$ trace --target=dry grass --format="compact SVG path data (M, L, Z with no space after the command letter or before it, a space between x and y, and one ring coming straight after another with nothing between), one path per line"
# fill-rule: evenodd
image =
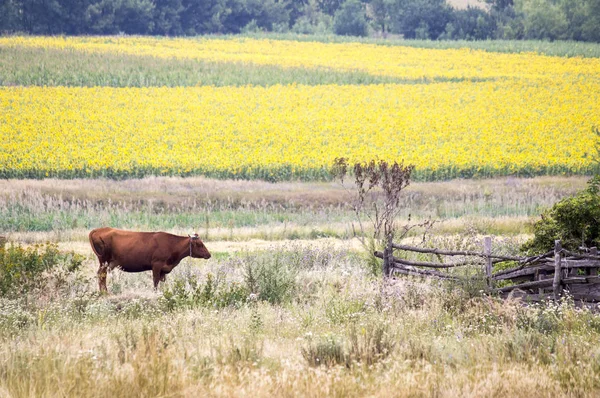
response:
M297 291L291 300L279 305L250 301L240 305L222 308L200 305L167 310L163 305L165 290L153 292L149 275L121 274L111 275L109 296L103 298L92 293L97 287L90 273L75 278L53 294L32 295L27 299L0 299L0 395L14 397L53 396L260 396L359 396L518 397L597 396L600 391L600 349L595 342L600 336L600 316L569 304L524 307L517 301L469 296L456 287L406 279L384 283L369 276L363 261L344 250L286 248L304 258L295 279ZM168 288L178 279L205 281L209 273L222 275L228 283L243 280L245 255L205 263L198 269L187 261L170 275ZM335 338L345 352L354 356L340 366L312 364L303 357L303 350L311 343ZM373 330L385 330L389 354L376 356L372 348L377 335L367 335Z
M336 205L343 201L339 196L341 189L336 183L303 183L289 182L273 183L257 180L218 180L201 177L148 177L141 179L118 180L98 179L84 179L62 180L53 179L35 180L0 180L0 190L7 195L33 191L52 196L60 195L66 198L95 201L110 199L114 202L122 201L135 202L145 199L176 205L186 200L194 199L200 201L237 202L257 203L261 202L276 203L284 203L288 205L311 206L318 202L323 205L332 204Z
M55 179L35 180L0 180L0 190L4 196L21 195L31 192L83 201L117 201L137 202L147 200L168 204L179 205L187 200L239 203L268 203L281 204L287 207L308 207L341 206L347 204L349 197L347 190L337 182L288 182L272 183L256 180L218 180L201 177L149 177L141 179L133 179L120 181L103 179L92 180L88 179L59 180ZM406 192L410 197L438 198L439 201L476 199L495 196L507 200L513 195L525 194L544 205L584 187L588 178L579 176L569 177L548 176L532 178L502 178L478 180L457 180L438 182L412 182Z
M207 241L239 241L312 240L324 238L352 239L359 229L351 205L350 185L347 189L336 183L270 183L259 181L228 181L194 178L162 177L120 181L104 180L0 180L0 231L13 240L30 243L44 241L86 241L89 229L105 225L132 230L164 230L180 234L197 232ZM585 187L586 177L539 177L531 179L506 178L489 180L460 180L431 183L413 183L405 190L399 222L404 223L410 217L414 222L430 217L441 221L436 232L444 234L459 234L470 228L484 234L526 234L531 221L542 209Z

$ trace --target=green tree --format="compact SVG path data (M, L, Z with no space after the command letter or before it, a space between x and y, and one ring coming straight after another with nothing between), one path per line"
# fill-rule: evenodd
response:
M253 18L247 9L247 0L219 0L223 1L220 12L218 16L213 15L214 23L219 19L222 27L222 32L227 33L239 33L243 27L245 27Z
M567 38L574 40L584 40L582 32L582 28L588 17L587 12L588 12L587 7L588 0L560 0L559 6L567 21L568 25L567 29L568 33Z
M26 31L33 34L58 34L63 32L63 15L60 3L56 0L22 0L18 11L21 15L22 21L22 28Z
M231 13L236 11L241 5L239 1L235 1L234 6L228 8L225 0L182 0L183 11L180 15L181 26L185 35L192 35L210 33L225 33L225 29L223 22Z
M600 42L600 0L588 0L586 6L586 10L585 14L587 17L583 23L581 27L582 31L581 36L584 40Z
M122 0L115 19L116 22L119 27L119 31L128 34L148 34L152 31L154 23L152 18L153 14L154 4L152 0Z
M286 7L289 13L289 22L290 26L293 26L299 18L305 15L305 9L309 4L309 0L290 0L286 2Z
M322 12L319 7L317 0L308 0L302 11L302 15L296 19L292 26L292 31L303 34L326 33L331 33L333 21L333 17L330 15Z
M272 31L275 24L280 24L289 25L290 18L289 15L289 10L286 3L283 1L269 0L246 0L246 11L250 19L251 20L255 21L256 25L260 28L267 31Z
M336 34L350 36L367 36L368 27L365 15L365 10L363 4L358 0L347 0L334 15L334 31Z
M129 34L147 34L151 32L153 27L152 16L154 5L151 0L102 0L89 6L87 12L87 17L90 27L91 33L108 34L114 34L122 32Z
M516 11L523 14L523 26L525 38L530 39L546 39L555 40L568 38L568 21L559 4L552 0L519 0L515 3Z
M394 33L400 33L406 38L412 39L416 38L421 39L437 39L445 32L447 23L451 20L452 10L445 0L395 0L392 6L392 29Z
M393 0L372 0L369 4L369 10L371 15L373 27L377 30L384 34L390 31L391 14L393 5Z
M184 8L182 4L182 0L154 0L155 5L153 13L153 33L164 35L179 35L183 34L182 24L181 26L180 16Z
M21 17L19 12L21 3L20 1L8 0L0 0L0 34L7 32L13 32L23 30Z
M87 9L91 3L91 0L59 0L60 10L61 15L60 18L61 21L60 26L60 32L70 35L78 35L87 33L87 26L86 15Z
M335 14L340 8L344 1L345 0L316 0L319 10L324 13L331 16L334 16Z
M451 15L451 20L446 26L446 31L443 37L445 39L483 40L493 38L496 30L496 22L490 13L479 8L467 7L466 9L460 10L455 10Z
M497 11L503 11L513 6L514 4L514 0L484 0L485 2L491 6L491 8Z

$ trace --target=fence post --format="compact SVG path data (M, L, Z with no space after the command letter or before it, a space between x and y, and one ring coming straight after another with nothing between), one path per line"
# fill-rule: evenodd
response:
M553 286L554 300L558 300L562 292L561 283L561 256L562 246L560 240L555 240L555 246L554 250L555 256L554 256L555 266L554 273Z
M588 268L586 274L592 276L597 277L598 275L598 268ZM592 247L590 250L590 254L594 256L596 256L598 255L598 251L597 247Z
M490 289L494 287L492 276L492 257L491 259L492 240L490 236L486 236L484 239L484 249L486 273L488 286Z
M540 281L546 279L548 279L548 274L546 271L542 270L540 271L538 271L537 276L538 277L534 278L534 281ZM540 296L541 297L544 293L544 289L546 288L538 288L538 293Z
M384 250L383 261L383 274L384 278L390 276L390 271L393 265L393 238L391 233L387 238L386 246Z

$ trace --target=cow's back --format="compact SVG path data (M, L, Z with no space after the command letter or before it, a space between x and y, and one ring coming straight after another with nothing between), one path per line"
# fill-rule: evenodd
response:
M135 232L118 230L114 230L111 235L111 243L114 259L122 269L129 272L136 272L150 270L152 267L152 261L157 248L157 241L154 239L155 233L149 232Z

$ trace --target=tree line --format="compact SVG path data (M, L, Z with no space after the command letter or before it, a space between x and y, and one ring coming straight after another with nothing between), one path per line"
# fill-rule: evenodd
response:
M397 34L410 39L460 39L473 40L496 39L526 39L600 41L600 0L487 0L481 7L453 8L442 0L134 0L0 0L0 33L57 34L75 35L94 34L128 34L177 36L265 31L282 33L321 34L331 33L356 36Z

